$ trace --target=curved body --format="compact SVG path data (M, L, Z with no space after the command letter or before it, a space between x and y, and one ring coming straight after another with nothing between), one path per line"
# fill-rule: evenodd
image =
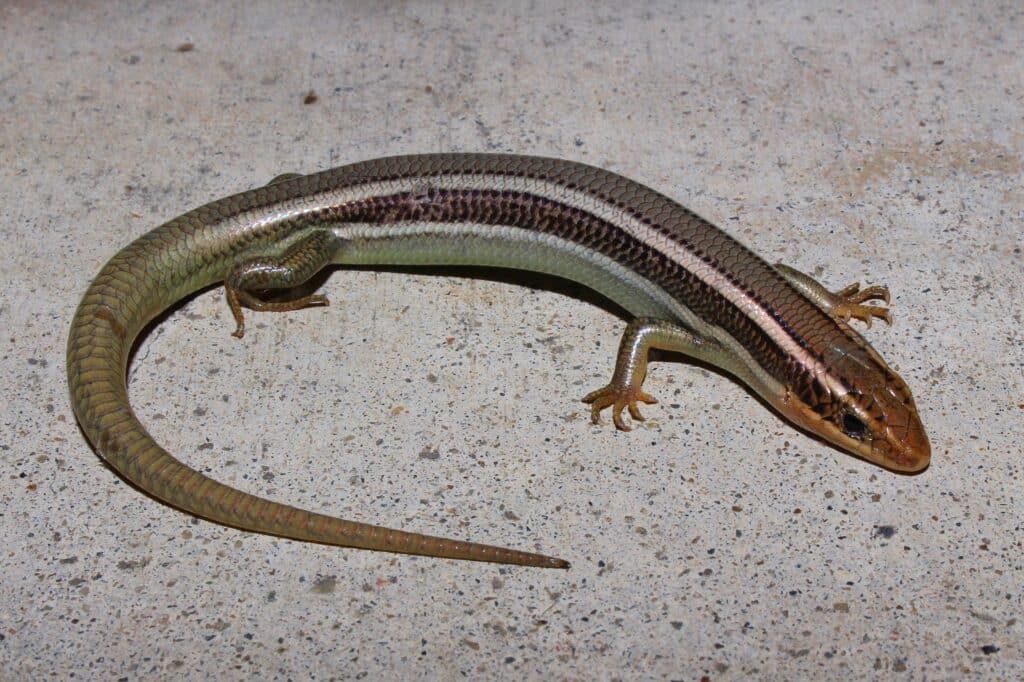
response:
M327 302L316 295L288 304L262 302L257 292L296 286L327 264L468 264L525 269L566 277L597 290L636 316L624 337L612 383L588 397L596 413L611 406L618 426L623 408L639 420L636 401L654 401L641 390L649 347L669 348L720 366L754 389L783 416L848 451L894 470L917 471L929 463L928 443L907 386L842 318L880 316L881 308L858 305L885 292L874 286L859 297L829 294L814 281L786 268L772 267L722 231L664 195L608 171L568 161L511 155L453 154L384 158L304 176L283 176L268 185L207 204L154 229L117 253L96 276L74 316L68 343L68 377L74 411L89 440L115 469L147 492L193 514L233 526L293 538L362 548L542 566L567 566L563 561L540 555L420 535L336 519L257 498L221 484L185 466L152 439L129 407L125 373L132 344L148 322L188 293L224 281L240 335L244 328L240 305L277 311Z

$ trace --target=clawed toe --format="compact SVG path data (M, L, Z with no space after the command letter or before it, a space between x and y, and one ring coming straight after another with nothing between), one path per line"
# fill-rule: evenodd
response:
M861 289L859 283L854 283L833 294L835 301L833 305L833 312L844 321L848 321L854 318L864 322L867 327L871 328L873 319L876 318L884 320L888 325L892 324L891 312L887 307L878 305L863 305L869 301L883 301L887 306L890 302L890 293L886 286L874 285Z
M623 431L630 431L631 427L624 422L622 415L623 411L627 410L634 421L644 421L645 417L640 412L638 402L642 402L646 404L657 404L657 399L643 391L617 387L610 385L585 395L583 402L591 404L591 418L593 423L599 423L601 411L608 407L612 407L612 420L616 428Z
M891 326L892 320L890 311L886 308L878 306L852 305L843 306L839 313L844 321L849 321L852 317L864 322L867 328L871 328L873 318L877 318L881 319Z
M880 285L872 285L858 292L854 298L849 300L855 303L861 303L872 300L882 300L886 305L890 305L890 293L887 287Z

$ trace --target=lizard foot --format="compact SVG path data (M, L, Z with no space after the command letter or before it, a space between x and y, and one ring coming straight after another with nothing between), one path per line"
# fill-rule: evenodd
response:
M847 322L853 317L864 322L869 329L873 318L883 319L890 327L892 323L891 313L888 307L890 296L888 288L884 286L874 285L861 289L859 283L854 283L833 294L833 314ZM887 306L873 305L864 305L867 301L882 300Z
M617 429L630 432L631 428L622 419L623 410L627 409L633 420L638 421L646 420L639 411L638 402L642 402L646 404L655 404L659 401L642 390L610 384L602 388L587 394L581 401L591 404L591 416L593 424L599 423L600 412L607 407L612 407L612 414L613 422Z

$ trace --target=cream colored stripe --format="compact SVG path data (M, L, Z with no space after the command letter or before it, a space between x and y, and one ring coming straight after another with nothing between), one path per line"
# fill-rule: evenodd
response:
M682 245L621 209L585 192L568 188L557 182L491 173L470 173L433 176L416 176L394 180L374 181L303 197L280 205L280 210L271 218L261 216L267 223L314 212L353 201L408 192L424 193L433 188L449 190L477 189L520 192L537 196L587 212L619 228L650 248L663 254L691 273L740 309L784 351L818 376L828 376L827 368L796 342L781 325L742 290L731 283L725 273L713 268ZM255 218L259 211L235 217L242 225ZM840 395L846 392L839 382L828 381L835 395ZM692 325L696 317L686 308L683 320Z

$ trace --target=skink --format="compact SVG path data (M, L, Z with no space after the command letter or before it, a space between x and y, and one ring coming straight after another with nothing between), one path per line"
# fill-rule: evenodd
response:
M328 264L471 265L522 269L565 277L592 288L630 313L610 383L586 396L594 422L607 407L617 428L629 430L623 412L642 421L638 404L657 402L642 389L650 348L671 350L717 366L744 382L789 421L848 452L892 470L915 473L929 464L930 446L907 385L847 322L888 317L886 288L852 285L835 294L793 268L770 265L701 217L656 191L606 170L564 160L526 156L477 154L428 154L377 159L309 175L286 174L267 185L199 207L145 234L112 257L88 288L73 318L67 347L67 371L73 409L86 436L112 468L145 491L177 508L222 524L283 537L365 549L545 567L569 567L566 561L539 554L429 536L334 518L263 499L222 484L186 466L153 440L134 414L127 395L126 371L132 345L145 325L183 296L221 282L240 337L244 334L243 309L285 311L328 303L320 294L268 301L267 293L299 286Z

